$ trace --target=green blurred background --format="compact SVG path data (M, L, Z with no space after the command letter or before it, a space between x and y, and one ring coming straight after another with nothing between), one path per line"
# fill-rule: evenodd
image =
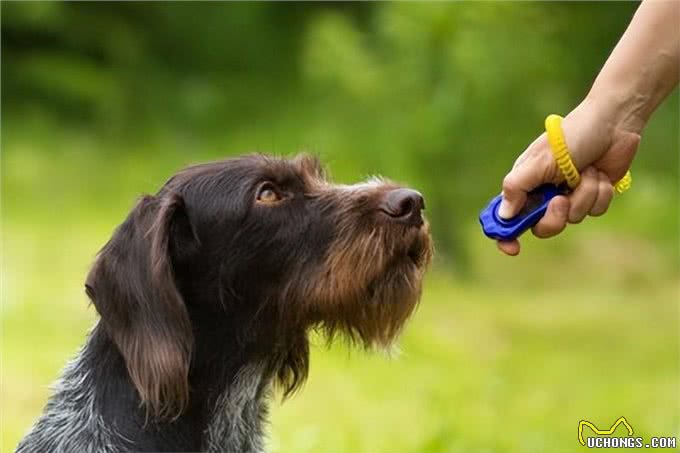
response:
M400 342L401 353L396 359L350 350L341 345L313 348L310 380L302 392L283 405L274 404L269 446L276 453L393 452L577 452L577 425L584 418L604 428L624 414L639 436L680 434L678 180L678 92L661 107L646 130L634 170L634 189L614 202L606 217L588 220L549 242L526 238L522 254L516 259L501 256L479 230L476 213L500 188L500 181L518 154L540 131L546 113L566 113L580 101L638 5L634 3L111 3L3 2L2 7L2 389L2 451L10 451L41 411L59 370L78 348L96 317L81 288L90 263L141 192L154 192L178 167L255 150L287 155L304 150L320 155L337 181L350 182L378 173L420 189L425 194L438 252L421 304Z

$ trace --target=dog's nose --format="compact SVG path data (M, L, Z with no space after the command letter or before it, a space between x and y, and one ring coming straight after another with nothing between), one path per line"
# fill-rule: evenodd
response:
M421 211L425 208L424 200L421 194L414 190L401 188L392 190L386 193L380 206L381 210L396 221L419 225L423 223L422 215Z

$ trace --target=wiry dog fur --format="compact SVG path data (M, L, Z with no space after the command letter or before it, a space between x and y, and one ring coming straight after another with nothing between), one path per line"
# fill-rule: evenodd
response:
M86 291L101 317L77 358L68 365L43 414L17 448L20 453L155 451L261 452L263 448L263 423L267 415L266 399L277 383L287 395L299 388L307 376L309 355L308 332L317 328L331 340L338 332L367 347L390 345L397 336L419 300L423 274L431 256L431 241L420 211L423 207L420 195L378 178L354 186L330 185L316 159L304 155L290 160L254 155L186 168L170 179L156 195L142 198L100 253L86 281Z

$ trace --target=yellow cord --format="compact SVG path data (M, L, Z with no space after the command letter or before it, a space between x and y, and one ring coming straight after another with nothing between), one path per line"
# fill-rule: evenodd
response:
M545 127L549 144L558 167L562 173L569 188L573 190L577 187L580 182L580 175L571 158L563 133L561 125L562 117L558 115L552 114L545 119ZM632 184L632 177L629 170L620 181L614 184L615 191L620 194L624 192L630 188Z
M627 171L623 178L617 182L614 186L615 191L620 194L626 191L631 188L632 182L632 176L630 171Z

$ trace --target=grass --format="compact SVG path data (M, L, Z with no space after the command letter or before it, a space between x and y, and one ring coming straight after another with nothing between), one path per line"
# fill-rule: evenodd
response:
M593 292L546 291L527 297L518 293L505 295L476 288L461 288L450 282L440 281L429 284L421 309L401 342L403 353L396 361L336 349L330 352L315 350L310 381L301 397L275 410L273 441L276 451L449 452L566 452L576 450L576 427L583 417L601 426L625 414L639 433L677 433L677 289L672 286L660 288L652 294L609 295ZM636 301L653 297L655 301L651 306Z
M679 298L677 221L654 217L666 215L658 206L677 204L677 191L662 190L639 175L638 187L604 219L591 222L547 243L529 239L521 256L512 260L502 256L477 232L476 219L469 219L468 246L472 257L466 277L453 278L449 270L454 265L440 258L427 280L421 306L400 340L400 353L393 357L350 349L340 343L327 350L319 339L313 349L310 378L302 392L283 404L273 403L269 441L272 451L281 453L398 452L440 453L577 452L577 425L582 418L605 428L623 414L640 436L680 436L680 345L678 341ZM2 365L0 450L10 452L41 411L60 369L78 348L96 316L81 290L84 277L95 253L123 217L137 192L153 189L176 164L172 157L160 162L128 156L89 157L77 151L52 157L17 148L3 157ZM104 207L96 201L103 197L111 201Z

